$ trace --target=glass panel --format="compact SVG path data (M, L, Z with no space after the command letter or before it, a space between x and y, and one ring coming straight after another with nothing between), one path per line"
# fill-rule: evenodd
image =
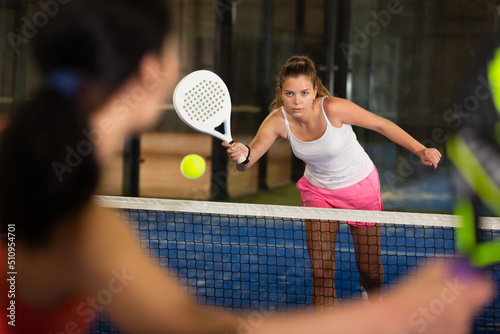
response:
M418 1L374 0L352 0L350 13L332 13L331 19L338 21L339 15L348 15L350 39L342 51L349 60L347 98L370 111L393 121L426 146L438 148L443 154L449 120L446 115L455 109L464 107L464 102L457 98L455 92L480 45L499 23L496 0L468 1L464 0ZM208 198L212 138L195 132L180 121L174 111L171 101L166 101L164 117L155 129L142 137L141 196ZM386 209L431 210L450 211L452 197L449 180L450 163L444 158L437 171L421 165L419 159L374 131L355 128L358 138L378 168ZM265 0L233 0L233 15L231 79L228 83L233 103L233 134L237 140L250 143L262 120L259 80L261 72ZM30 44L17 41L20 53L13 46L13 33L25 38L26 25L40 9L37 4L26 1L2 1L0 8L0 114L5 113L15 99L25 99L41 80L27 54ZM180 49L181 77L197 69L214 69L215 24L218 18L230 8L219 7L214 0L175 0L170 2L174 8ZM276 76L282 64L296 52L298 37L297 10L300 0L275 0L273 17L270 89L266 98L271 99ZM325 25L325 0L309 0L305 2L304 19L303 52L315 61L322 76L326 75ZM288 142L281 140L276 142L269 155L267 183L272 187L290 182L291 154ZM180 160L185 154L198 152L208 159L208 170L200 180L187 182L179 173ZM257 190L258 166L245 173L230 172L230 194L234 196ZM105 182L99 192L105 194L121 194L122 157L120 153L104 176Z
M438 1L395 1L353 0L352 5L351 48L352 101L369 110L395 122L427 147L436 147L444 154L447 128L446 112L463 103L456 98L457 85L462 81L475 53L485 38L493 32L496 13L496 2L492 0L476 2L448 0ZM450 211L452 196L449 177L450 164L445 155L437 171L422 165L419 158L371 130L357 129L358 137L373 160L379 171L385 207L391 209Z

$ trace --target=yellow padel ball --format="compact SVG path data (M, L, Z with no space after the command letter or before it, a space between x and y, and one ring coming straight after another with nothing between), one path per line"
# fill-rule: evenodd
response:
M191 179L195 179L201 177L204 173L206 169L206 164L204 159L200 155L194 154L189 154L183 158L181 164L180 169L182 174L187 178Z

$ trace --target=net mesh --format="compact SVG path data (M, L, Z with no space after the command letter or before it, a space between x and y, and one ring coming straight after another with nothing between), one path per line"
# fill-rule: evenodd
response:
M141 242L141 247L148 251L152 262L165 269L165 274L173 277L198 303L228 310L238 315L247 314L254 310L300 312L312 308L313 302L329 302L336 295L335 301L342 305L359 302L365 289L380 289L382 295L414 274L418 266L441 259L452 262L455 258L454 232L457 221L453 215L389 212L378 212L210 202L100 197L104 205L119 209L123 218ZM474 333L500 333L500 300L498 299L480 311L472 327ZM380 235L371 238L375 251L361 248L356 250L356 239L363 246L369 239L364 229L353 229L341 221L375 222ZM482 233L484 242L500 240L500 218L482 218ZM92 325L92 333L122 333L104 313ZM496 282L496 297L499 289L500 264L484 269L484 276ZM311 232L309 246L306 237L308 228ZM314 253L312 263L307 248Z

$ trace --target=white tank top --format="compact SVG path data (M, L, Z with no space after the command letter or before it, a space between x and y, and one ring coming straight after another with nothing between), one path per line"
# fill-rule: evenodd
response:
M298 139L293 135L290 129L286 113L282 106L282 111L284 116L288 138L294 155L306 163L306 167L304 175L309 182L314 185L326 189L337 189L349 186L357 183L367 177L374 168L373 163L357 140L356 136L350 125L344 124L339 128L334 127L330 122L323 108L324 96L321 101L321 107L327 126L325 132L319 139L305 142Z

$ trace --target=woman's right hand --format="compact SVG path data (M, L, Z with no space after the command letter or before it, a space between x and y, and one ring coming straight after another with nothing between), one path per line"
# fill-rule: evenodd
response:
M221 145L227 149L227 153L231 160L237 163L237 162L243 154L243 157L247 158L248 156L248 147L245 145L241 143L237 142L232 145L227 142L223 142Z

